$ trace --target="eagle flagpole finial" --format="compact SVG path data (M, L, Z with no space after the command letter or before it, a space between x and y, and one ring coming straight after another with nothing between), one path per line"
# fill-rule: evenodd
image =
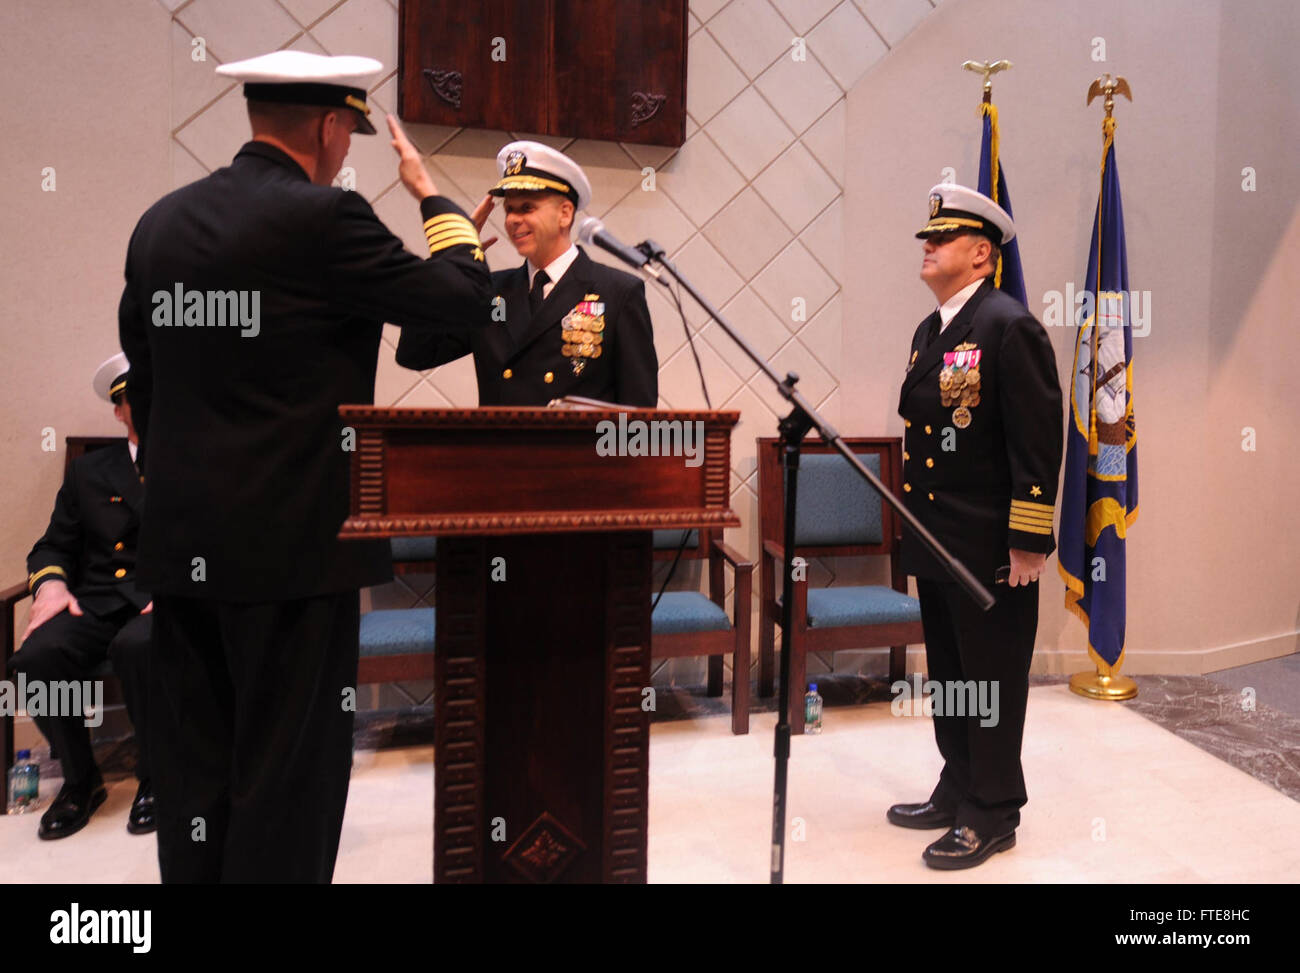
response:
M1113 78L1107 73L1093 81L1088 90L1086 103L1090 105L1096 97L1104 95L1105 99L1103 106L1105 111L1105 118L1111 118L1114 106L1114 95L1119 94L1133 101L1130 86L1125 78L1118 76Z
M991 99L992 84L991 80L992 75L1012 67L1012 62L1006 59L994 61L985 61L981 62L970 60L963 62L962 67L967 70L982 74L984 78L983 99L985 103L989 103Z

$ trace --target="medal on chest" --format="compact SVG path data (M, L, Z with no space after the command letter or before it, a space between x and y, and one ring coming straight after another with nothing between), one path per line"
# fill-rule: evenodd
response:
M570 360L575 377L581 375L589 359L601 358L605 326L605 306L597 294L587 294L562 320L562 355Z
M979 367L981 352L973 343L962 343L952 351L944 354L944 366L939 373L939 383L941 403L945 408L956 406L951 417L955 427L962 429L969 427L972 421L971 409L979 405L981 378Z

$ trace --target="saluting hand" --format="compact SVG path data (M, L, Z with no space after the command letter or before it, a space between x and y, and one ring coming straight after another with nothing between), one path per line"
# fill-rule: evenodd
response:
M389 113L386 117L392 139L391 144L399 158L398 174L403 184L418 201L430 196L438 195L438 191L425 166L419 152L406 135L395 116Z
M490 195L486 195L471 214L470 218L480 236L481 241L480 246L482 250L486 250L500 238L495 236L485 240L481 239L482 230L495 206L495 199Z
M1015 587L1021 584L1027 585L1038 580L1044 568L1047 554L1031 552L1015 549L1010 549L1010 571L1008 579L1009 586Z
M62 612L66 608L73 616L82 616L83 612L77 600L68 589L65 582L57 580L47 581L38 588L30 615L28 624L19 641L24 642L31 633L51 618Z

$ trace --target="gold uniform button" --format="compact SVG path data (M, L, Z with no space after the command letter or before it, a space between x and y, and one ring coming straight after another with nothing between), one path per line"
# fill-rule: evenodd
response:
M905 420L905 427L907 428L911 428L912 424L909 420Z
M932 429L930 425L927 424L925 427L925 432L928 436L932 433Z
M124 543L119 541L115 543L114 548L115 551L120 551L124 549Z
M905 461L910 459L910 454L906 451L903 452L903 457Z
M934 462L932 458L926 458L925 464L927 468L933 468Z
M503 379L507 380L512 378L513 374L513 370L508 368L503 371L502 375Z
M543 378L544 382L549 384L553 382L554 378L553 372L547 371Z
M929 493L928 496L929 500L933 501L934 497L933 493Z
M119 568L114 572L114 576L119 579L123 578L127 573L125 568Z
M904 483L903 488L905 492L911 492L912 488L909 483Z

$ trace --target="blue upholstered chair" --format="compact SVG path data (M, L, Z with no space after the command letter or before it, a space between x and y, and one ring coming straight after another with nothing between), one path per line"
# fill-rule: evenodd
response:
M733 656L732 728L735 733L748 733L750 650L750 608L753 565L721 541L720 531L688 531L682 560L708 559L709 595L687 591L666 591L652 616L652 657L657 659L709 655L708 695L722 695L724 653ZM434 608L376 609L361 616L359 684L433 678L436 622ZM431 574L436 570L436 538L405 537L392 539L394 573L398 575L414 573ZM656 560L673 559L682 543L683 531L655 531L654 544ZM724 563L731 565L735 575L735 606L732 617L725 612Z
M434 679L435 611L432 607L406 609L377 609L362 614L360 622L358 684ZM433 574L436 569L436 537L399 537L391 540L394 574Z
M751 598L753 564L721 540L721 530L689 531L681 559L708 559L708 595L695 591L665 591L652 615L652 660L705 655L709 656L707 694L720 697L723 690L723 656L730 653L733 663L732 730L733 734L746 734L749 727ZM655 560L671 560L681 546L684 532L679 530L662 530L654 533ZM735 585L732 616L725 611L725 586L724 563L732 567Z
M889 646L891 682L905 677L906 645L923 641L919 601L908 596L906 578L897 565L902 522L871 487L827 444L818 439L805 442L802 450L797 494L796 555L806 560L817 557L872 556L889 558L890 585L813 588L806 579L793 582L793 618L789 723L793 733L802 733L807 653ZM760 582L759 694L767 697L773 694L776 631L780 624L782 592L775 582L783 567L784 487L778 439L760 438L758 444L760 526L763 549ZM849 446L892 492L900 492L902 459L900 438L845 438Z

